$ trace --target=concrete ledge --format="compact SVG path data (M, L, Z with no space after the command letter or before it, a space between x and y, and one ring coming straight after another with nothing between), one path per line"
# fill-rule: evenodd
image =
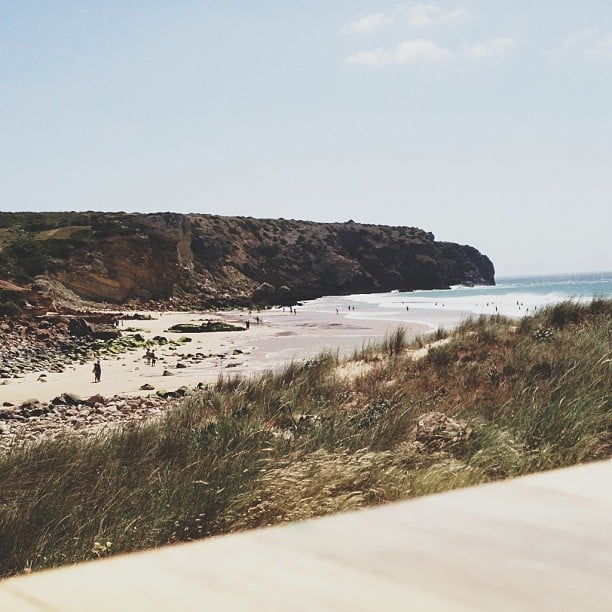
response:
M612 610L612 460L338 516L228 536L14 578L0 582L0 610L353 610L556 610Z

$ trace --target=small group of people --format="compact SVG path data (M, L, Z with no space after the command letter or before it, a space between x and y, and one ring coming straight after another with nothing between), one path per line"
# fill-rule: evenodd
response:
M94 382L98 384L101 380L101 371L102 373L101 365L99 357L94 363L93 370L92 370L94 377ZM147 349L144 357L148 365L155 366L157 359L155 352L151 349Z
M147 364L151 366L155 366L157 358L155 352L151 349L147 349L145 354L144 357Z

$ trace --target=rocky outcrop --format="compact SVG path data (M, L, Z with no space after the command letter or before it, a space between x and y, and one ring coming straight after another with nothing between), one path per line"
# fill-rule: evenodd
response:
M25 284L39 277L41 286L61 286L86 300L117 303L148 303L159 301L160 305L217 306L274 303L287 304L328 294L443 288L456 284L494 284L494 269L490 260L471 246L436 241L433 235L417 228L380 226L350 222L329 224L280 219L274 220L206 215L91 213L0 213L0 226L10 238L0 243L0 276L6 281Z
M156 336L147 342L138 334L131 333L122 335L120 330L106 322L116 317L115 313L83 313L81 317L58 315L43 318L24 315L7 320L0 317L0 387L6 379L19 378L27 373L36 372L40 374L38 381L45 383L48 372L62 372L68 364L88 362L100 356L116 355L124 352L140 350L146 346L160 346L168 342L164 336Z

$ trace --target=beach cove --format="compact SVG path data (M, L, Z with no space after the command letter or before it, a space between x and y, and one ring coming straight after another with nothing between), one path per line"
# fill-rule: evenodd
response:
M66 392L85 398L97 393L105 397L115 395L144 396L160 391L213 383L221 376L253 376L268 370L276 370L290 362L309 359L326 350L348 356L365 345L379 341L399 327L405 328L408 339L443 328L450 331L467 318L496 314L517 318L535 312L540 308L565 300L587 301L595 297L610 297L612 284L612 273L599 273L587 275L560 275L545 277L518 277L502 279L494 287L459 287L443 291L394 292L343 296L330 296L308 301L295 308L273 308L251 313L241 310L218 312L167 312L139 311L148 320L124 320L119 329L134 329L147 340L159 335L175 341L182 336L189 338L189 342L154 347L158 358L155 366L148 366L144 358L144 349L101 358L102 376L100 383L93 383L93 363L71 364L62 372L30 372L21 378L5 379L0 382L0 402L15 404L34 399L45 403ZM167 332L174 324L199 323L210 319L224 321L242 328L249 322L249 329L242 331L198 333ZM144 384L154 388L141 389Z
M95 394L106 397L115 395L144 396L160 391L212 383L222 376L251 376L269 370L275 370L290 362L311 358L325 350L337 351L342 355L348 355L369 343L379 341L399 326L398 322L391 320L360 320L356 312L348 319L348 312L339 313L297 308L295 313L278 308L251 314L239 310L221 313L196 312L142 312L137 313L151 319L122 320L119 329L133 329L148 341L158 335L176 341L182 337L190 340L179 344L170 343L154 347L157 358L155 366L146 364L144 349L101 358L102 377L99 383L94 382L93 363L71 364L62 372L37 371L24 374L22 378L4 379L0 384L0 401L16 405L31 400L48 402L66 392L85 398ZM198 324L209 319L220 320L244 328L249 320L249 330L201 333L167 332L168 328L178 324ZM411 337L430 331L432 326L405 321L402 325Z

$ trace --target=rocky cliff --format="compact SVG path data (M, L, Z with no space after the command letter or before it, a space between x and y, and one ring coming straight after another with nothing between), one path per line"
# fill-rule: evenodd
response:
M193 214L185 215L170 213L142 214L82 212L78 213L0 213L0 278L20 285L51 280L87 300L116 303L162 301L198 306L220 306L261 302L290 303L323 295L402 290L444 288L454 284L494 284L494 268L490 260L473 247L436 241L431 233L413 227L394 227L354 223L321 223L280 219L274 220Z

